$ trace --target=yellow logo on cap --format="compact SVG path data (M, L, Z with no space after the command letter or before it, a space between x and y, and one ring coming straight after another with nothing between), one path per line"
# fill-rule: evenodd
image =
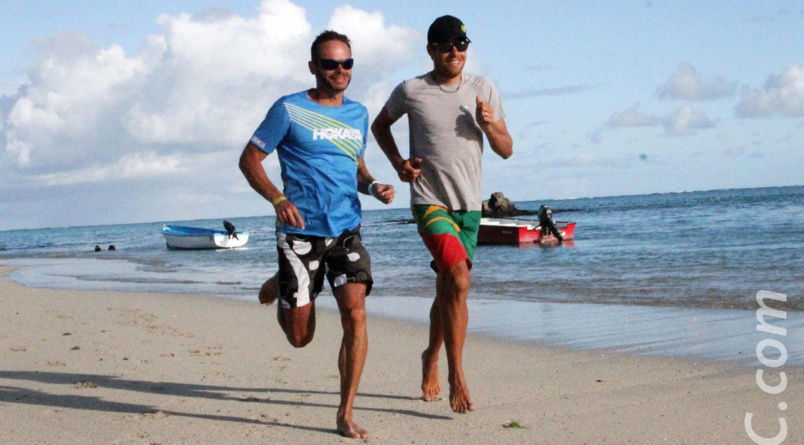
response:
M461 29L463 33L466 33L466 29L465 25L461 25Z

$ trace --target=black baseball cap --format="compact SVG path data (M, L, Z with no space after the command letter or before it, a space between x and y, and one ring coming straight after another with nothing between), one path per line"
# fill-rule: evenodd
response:
M428 43L441 43L446 42L456 37L462 39L467 39L466 28L464 24L456 17L450 15L446 15L438 18L433 22L429 28L427 37L428 39Z

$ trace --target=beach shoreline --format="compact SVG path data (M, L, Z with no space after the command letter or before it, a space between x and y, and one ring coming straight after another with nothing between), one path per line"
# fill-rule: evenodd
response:
M756 365L755 348L764 335L756 329L756 310L652 305L579 302L551 302L480 298L470 293L468 303L470 314L469 333L505 340L567 348L629 354L680 357L711 361L737 361L749 366ZM169 291L139 279L125 279L126 273L135 274L131 262L108 260L89 264L84 267L114 268L116 277L113 281L76 277L72 260L50 259L0 262L0 267L8 270L5 279L28 287L69 290L133 292L204 295L209 297L249 302L254 301L257 287L247 296L226 293L227 286L219 286L220 295L212 289L205 292L177 290L182 286L173 286ZM378 316L425 325L429 324L429 309L432 303L431 297L389 296L387 288L383 296L370 295L365 306L370 317ZM804 366L804 311L788 310L783 324L787 329L788 365ZM317 302L319 308L336 311L336 303L327 286ZM788 299L791 304L799 299L791 294Z
M0 280L0 358L0 424L9 443L161 443L342 443L333 426L339 394L336 361L341 332L337 313L320 310L316 337L307 348L294 349L285 341L275 319L274 309L248 302L196 295L35 289ZM581 350L496 339L471 333L466 345L465 366L477 411L463 416L450 412L446 398L429 404L419 399L420 354L428 335L424 325L369 315L369 354L355 408L355 421L372 432L372 443L750 443L743 424L745 412L753 412L756 432L770 437L779 429L778 418L800 418L804 390L798 365L765 370L768 383L785 371L789 384L781 395L768 395L757 388L754 369L739 361L721 362ZM795 443L803 437L791 421L787 443ZM446 365L442 352L441 375L444 385ZM780 412L779 403L786 402L790 408ZM505 428L513 421L524 428Z

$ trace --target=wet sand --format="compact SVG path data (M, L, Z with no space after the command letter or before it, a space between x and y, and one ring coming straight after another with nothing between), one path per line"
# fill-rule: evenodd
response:
M72 291L28 288L0 281L0 443L93 444L343 443L357 441L340 438L335 431L335 413L339 400L336 361L341 332L338 314L320 309L316 337L308 347L296 350L287 344L275 320L274 310L254 303L191 295ZM444 399L429 403L420 400L420 353L426 343L427 331L424 325L369 315L369 355L355 407L355 421L372 433L368 443L442 443L649 444L660 443L719 444L752 443L743 427L746 411L754 414L754 429L766 437L779 431L779 418L785 418L789 429L785 445L804 442L801 424L804 390L801 368L788 364L774 370L764 367L767 384L777 384L783 370L789 385L780 395L768 395L756 386L756 366L744 361L703 361L699 359L644 356L500 340L472 334L466 343L465 368L477 411L463 415L451 413L446 397L446 362L442 351L441 371ZM521 428L505 427L515 421Z

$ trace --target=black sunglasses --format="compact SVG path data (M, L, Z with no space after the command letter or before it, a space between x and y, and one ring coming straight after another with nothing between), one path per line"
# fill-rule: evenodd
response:
M431 46L437 50L442 53L447 53L452 51L453 45L459 52L463 52L467 50L469 45L472 42L468 39L463 39L456 42L449 42L431 43Z
M323 69L328 71L337 69L339 65L343 67L346 71L352 69L355 61L351 58L341 61L330 59L319 59L318 61L320 65Z

